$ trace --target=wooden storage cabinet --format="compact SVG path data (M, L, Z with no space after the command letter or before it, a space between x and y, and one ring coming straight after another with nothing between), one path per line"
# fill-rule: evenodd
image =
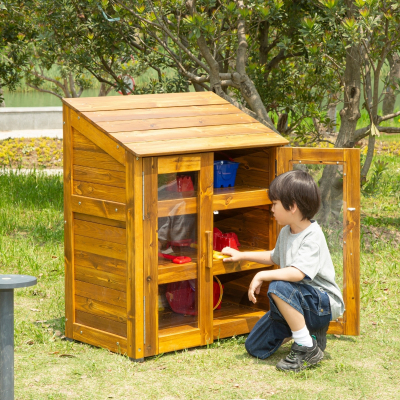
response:
M269 308L267 293L268 285L264 285L255 305L248 301L247 294L249 283L258 269L275 268L251 262L229 263L213 259L212 231L215 226L224 232L235 232L241 244L240 250L253 251L274 249L278 229L270 211L271 203L268 196L269 185L276 175L292 168L299 158L313 162L352 164L352 179L358 179L357 151L340 149L328 150L312 149L305 154L303 149L281 148L287 141L212 93L130 96L115 99L64 99L64 145L66 337L123 353L136 360L165 352L212 343L216 339L249 332L258 320ZM347 311L343 318L332 323L331 332L357 334L359 323L358 252L359 208L357 194L345 192L346 201L352 196L352 204L358 211L344 217L344 231L353 237L351 250L346 248L345 298ZM187 315L173 312L166 301L166 293L170 284L189 280L194 289L194 313ZM241 162L234 188L213 188L213 161L222 157ZM224 287L221 308L213 311L213 276L217 276ZM191 261L185 264L176 264L158 254L171 246L175 254L191 257ZM193 186L182 192L177 191L177 182L182 175L189 176ZM183 239L190 239L195 246L181 246ZM348 257L348 251L354 252L356 256Z

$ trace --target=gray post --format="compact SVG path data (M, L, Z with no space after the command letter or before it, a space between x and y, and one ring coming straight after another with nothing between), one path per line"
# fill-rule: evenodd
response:
M14 289L36 285L37 281L35 277L20 275L0 275L0 400L14 400Z
M6 289L4 290L0 290L0 367L0 400L14 400L14 300L14 289Z

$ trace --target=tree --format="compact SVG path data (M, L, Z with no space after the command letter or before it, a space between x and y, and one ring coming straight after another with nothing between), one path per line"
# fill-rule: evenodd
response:
M344 1L334 0L321 0L321 9L322 13L313 17L313 27L305 37L311 44L319 41L320 53L325 59L330 68L336 72L343 89L343 107L340 112L341 124L335 147L352 147L360 140L369 136L368 151L361 173L364 183L371 164L374 151L375 139L379 132L400 132L398 128L381 126L380 122L390 120L397 116L400 112L383 115L379 115L379 104L384 94L378 87L381 80L387 88L390 77L385 77L383 73L383 65L389 57L399 51L400 27L400 13L398 1L379 2L374 0L348 0ZM323 222L327 220L331 212L337 208L333 202L342 194L341 176L333 166L325 168L321 181L321 187L323 202ZM334 58L329 55L328 46L332 38L343 47L343 58ZM370 123L366 126L357 129L357 123L361 115L360 105L368 112ZM313 28L327 24L331 28L325 33Z
M32 33L29 17L31 6L31 1L5 0L0 0L0 104L4 105L4 100L2 96L2 88L6 86L13 88L17 84L21 77L21 67L26 64L28 60L28 56L23 45L25 39L30 37ZM20 33L25 31L25 34Z

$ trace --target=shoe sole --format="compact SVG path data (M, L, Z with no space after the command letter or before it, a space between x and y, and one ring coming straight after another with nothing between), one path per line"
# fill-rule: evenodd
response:
M296 369L284 369L276 367L277 370L285 372L296 372L296 373L304 370L312 366L314 366L321 362L324 357L324 354L322 350L318 347L318 351L310 360L306 362L306 364Z

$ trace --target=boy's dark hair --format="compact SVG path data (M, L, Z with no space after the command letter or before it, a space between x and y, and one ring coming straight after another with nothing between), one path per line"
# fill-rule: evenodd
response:
M306 219L310 220L318 211L321 204L321 200L318 186L312 177L307 172L299 170L294 170L282 174L277 177L271 182L269 190L269 197L271 201L280 201L285 210L289 211L295 202L303 217L302 220Z

